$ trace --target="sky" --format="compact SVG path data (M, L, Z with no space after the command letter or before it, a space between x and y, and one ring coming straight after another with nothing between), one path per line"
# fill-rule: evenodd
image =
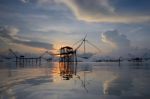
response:
M126 55L130 53L134 53L135 55L139 55L150 52L150 48L149 44L150 40L150 32L149 34L150 28L150 0L0 0L0 53L4 53L10 48L17 51L28 53L41 53L47 50L54 51L58 49L63 46L71 46L77 41L82 39L87 33L87 40L98 47L101 50L100 55L116 55L120 56L122 55ZM90 45L86 44L86 52L92 52L94 53L98 51ZM79 51L83 52L83 47L81 47Z

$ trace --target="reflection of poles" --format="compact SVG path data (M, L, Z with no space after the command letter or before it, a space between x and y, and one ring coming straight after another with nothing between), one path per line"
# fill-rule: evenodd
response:
M85 53L85 40L86 42L85 38L83 41L84 43L84 55Z
M12 76L11 67L9 67L8 72L8 77L11 77Z
M39 59L39 67L41 64L41 56Z
M88 93L88 90L86 86L86 73L85 75L86 72L84 70L84 79L82 83L83 86L87 93Z
M83 85L85 88L85 72L84 70L84 76Z
M21 58L22 62L22 66L24 67L24 58L23 57Z
M35 65L35 64L40 66L41 64L41 57L35 58L26 58L22 56L18 57L17 56L15 60L16 64L16 68L17 67L19 66L24 67L28 65Z
M119 57L118 62L119 63L118 65L120 68L121 58L121 57Z
M11 77L12 76L11 65L9 63L8 68L8 77Z
M7 62L8 69L7 67L8 71L8 77L11 77L12 75L12 64L9 62Z
M35 60L35 64L37 64L37 57Z
M19 66L21 66L21 59L19 57Z
M77 68L77 60L76 49L74 52L74 59L75 57L74 61L75 63L74 62L75 68L75 74L76 76Z
M86 73L85 75L86 72L84 70L83 78L84 76L83 80L81 79L79 75L77 75L77 77L81 82L82 87L84 88L87 93L88 93L88 90L86 86Z
M75 76L77 72L77 62L73 65L75 65L74 68Z
M31 61L32 59L32 65L33 67L33 62L34 62L32 57Z
M49 69L52 69L48 67L50 66L50 67L54 65L50 63L51 64L48 63L45 67L44 65L45 70L45 74L48 78L50 75L51 70Z
M16 57L16 67L18 67L18 57Z

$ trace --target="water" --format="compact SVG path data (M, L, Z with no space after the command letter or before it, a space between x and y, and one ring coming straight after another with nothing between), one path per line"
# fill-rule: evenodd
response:
M16 67L14 63L10 62L12 63L2 64L1 62L0 77L0 99L150 99L150 62L136 63L132 63L124 62L120 64L111 62L106 63L104 62L96 63L92 62L82 63L78 63L77 67L76 68L75 64L73 68L73 64L69 64L69 68L68 66L64 66L64 64L60 64L56 62L54 63L44 63L40 66L32 65L33 66L20 67Z

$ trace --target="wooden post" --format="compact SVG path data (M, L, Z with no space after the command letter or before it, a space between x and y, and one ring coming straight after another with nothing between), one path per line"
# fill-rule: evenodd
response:
M39 67L41 64L41 56L39 59Z

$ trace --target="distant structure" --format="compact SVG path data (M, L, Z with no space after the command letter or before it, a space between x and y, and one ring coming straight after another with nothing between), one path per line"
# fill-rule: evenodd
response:
M20 55L20 56L15 53L12 49L9 49L10 54L12 54L15 58L16 65L23 66L27 64L34 64L38 65L37 64L41 65L41 60L44 59L47 61L51 61L53 59L51 58L47 59L43 57L45 54L52 55L52 56L54 55L58 55L59 57L59 62L74 62L72 63L77 64L77 52L79 48L83 45L84 45L84 55L86 52L86 45L84 44L88 43L89 44L100 51L98 47L91 43L87 40L86 41L87 34L84 38L76 42L72 47L68 46L61 47L59 50L59 53L51 53L47 51L46 51L39 56L37 57L25 57L24 55ZM73 46L74 46L77 45L76 48L73 49ZM87 57L82 57L85 58Z
M43 53L43 54L38 57L26 57L23 55L18 56L12 49L9 49L9 51L13 56L14 54L15 58L16 66L20 66L25 67L23 66L31 64L34 65L32 64L41 65L41 61L43 56L47 53L47 51Z
M78 44L78 45L74 50L73 47L68 46L62 47L61 47L59 51L60 51L59 56L60 58L59 59L60 75L61 76L62 76L64 80L70 80L68 79L72 78L73 74L76 75L77 61L77 52L79 48L83 45L84 45L84 55L86 51L85 42L86 44L86 42L91 45L95 48L99 50L97 51L100 51L99 48L97 48L94 44L90 43L87 39L86 41L87 34L84 38L78 41L74 44L73 45L73 46Z
M78 45L75 49L76 53L77 52L79 48L83 45L83 48L84 54L85 56L86 50L86 42L88 44L98 51L99 54L101 51L98 47L86 39L87 35L84 35L86 36L82 39L76 42L72 45L72 47L78 44ZM88 58L84 56L84 57L81 58Z
M129 60L127 61L136 62L143 62L143 58L137 57L136 58L132 58Z
M61 47L60 50L60 62L75 62L73 61L77 62L76 50L75 52L72 47L66 46L65 47Z

